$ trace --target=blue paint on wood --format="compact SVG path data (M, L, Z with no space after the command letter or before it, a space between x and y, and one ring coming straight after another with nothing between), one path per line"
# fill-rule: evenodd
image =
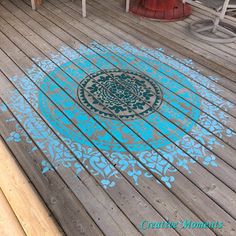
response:
M42 92L26 77L16 76L10 79L17 86L34 108L42 114L59 135L62 140L66 142L67 147L54 135L41 119L26 102L16 90L11 93L12 100L7 104L30 135L49 159L50 163L46 160L42 162L43 173L58 167L73 168L78 175L84 170L81 165L70 152L71 150L88 171L99 178L104 188L114 187L117 181L121 177L113 165L120 171L125 173L133 179L134 183L138 184L140 177L152 178L151 174L144 169L143 165L149 167L153 172L158 174L168 187L172 186L176 169L161 156L153 150L119 121L94 114L95 118L105 127L135 155L140 162L127 153L119 143L90 117L75 103L73 99L78 100L77 94L78 84L89 74L97 73L100 69L107 70L113 70L116 66L123 70L136 70L146 75L159 84L163 94L164 100L158 112L154 112L145 117L148 121L169 137L170 141L141 119L130 120L124 121L146 140L150 143L170 162L190 172L196 159L206 165L217 167L217 159L204 145L212 149L217 145L224 146L216 141L216 137L207 130L209 130L219 137L225 135L229 137L236 134L221 124L227 124L228 114L223 112L233 108L234 105L217 95L219 89L215 83L194 70L191 60L181 61L163 53L163 49L156 50L145 48L139 50L128 44L124 44L119 47L112 45L103 46L93 43L89 46L94 50L84 47L77 49L81 54L90 60L86 59L70 48L59 48L61 52L73 61L73 63L61 55L52 55L51 59L56 65L47 59L32 58L39 67L35 65L28 69L27 74L57 105L69 118L68 120L63 113L50 102ZM28 136L17 126L10 134L8 141L13 142L26 141ZM73 125L71 120L76 123L105 154L108 160L101 155L93 146ZM1 105L2 112L6 112L5 107ZM89 60L93 61L99 68L93 65ZM202 100L201 96L209 100ZM50 77L42 71L49 73ZM199 83L203 84L206 88L202 87ZM94 52L100 53L100 57ZM84 70L78 69L78 65ZM65 91L61 90L60 85ZM193 122L197 121L200 125Z
M70 78L72 78L79 83L87 76L77 67L73 64L80 64L77 59L74 63L70 62L61 66L64 72L60 68L56 68L44 81L41 86L42 91L45 91L52 100L59 106L63 112L79 126L100 149L112 152L120 152L125 151L118 143L114 142L113 138L105 132L103 128L85 112L73 99L77 100L77 88L80 86ZM180 85L172 82L165 76L159 74L157 70L152 70L152 74L148 73L150 77L157 82L171 88L176 94L181 95L183 100L163 87L163 96L165 100L170 102L175 107L183 111L195 120L198 120L201 111L189 105L184 99L192 103L197 107L200 107L200 101L199 96L188 91ZM182 121L186 132L190 131L193 127L195 123L193 120L187 119L185 115L169 107L167 103L163 103L160 109L160 113L154 112L145 118L166 135L171 137L174 142L182 138L185 134L173 124L180 120ZM131 152L137 152L151 150L152 148L147 145L123 124L118 120L112 119L105 119L98 115L94 114L95 118L99 120L107 129L112 131L113 135L119 139ZM55 129L68 138L87 146L92 146L87 142L81 143L82 135L71 132L71 128L67 126L68 120L60 117L54 110L54 106L50 106L46 97L41 93L39 93L39 103L41 112L48 119ZM155 130L142 119L137 119L125 123L147 139L150 144L156 148L160 148L169 145L171 142ZM113 59L113 55L105 53L104 56L110 63ZM100 59L100 55L93 55L93 59L98 63ZM186 78L186 84L194 91L196 90ZM67 94L56 84L51 80L54 80L64 89L69 93ZM172 123L159 114L170 117ZM88 69L85 71L90 71L91 66L89 62L87 63ZM139 67L143 69L143 63L140 62ZM86 63L83 63L83 70L85 70ZM125 69L126 64L121 68ZM84 61L86 59L82 58L80 60ZM147 73L147 70L141 71Z

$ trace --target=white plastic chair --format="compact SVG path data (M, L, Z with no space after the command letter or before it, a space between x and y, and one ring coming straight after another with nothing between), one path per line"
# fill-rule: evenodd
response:
M190 32L199 38L215 43L227 43L234 42L236 39L236 28L231 25L227 24L221 21L224 19L226 12L228 8L236 7L236 1L234 0L201 0L197 1L191 0L183 0L184 3L188 3L194 6L195 6L215 15L215 19L205 19L197 21L191 24L190 25ZM217 34L217 30L218 31L224 34L224 36L219 36L219 34ZM232 4L229 3L231 2Z

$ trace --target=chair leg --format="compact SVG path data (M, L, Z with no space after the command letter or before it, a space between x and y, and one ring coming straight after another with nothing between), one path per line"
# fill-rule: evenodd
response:
M224 19L226 13L230 0L225 0L225 1L221 10L220 15L216 17L214 23L214 27L212 31L213 32L215 33L219 24L222 19Z
M82 16L85 17L86 17L86 0L82 0Z
M129 12L130 0L126 0L126 12Z
M36 0L31 0L31 2L32 10L36 10Z

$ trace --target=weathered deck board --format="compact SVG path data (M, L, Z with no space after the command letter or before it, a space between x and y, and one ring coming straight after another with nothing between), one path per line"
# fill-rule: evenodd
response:
M233 153L229 152L229 158L233 156L234 154L233 155L234 151L233 150ZM224 167L222 170L222 176L226 176L225 175ZM52 10L53 8L56 12L56 7L54 4L54 9L52 6ZM232 169L232 175L233 177L233 172L234 172ZM62 14L63 16L62 11L60 15L62 16ZM102 32L102 30L99 31ZM226 152L226 150L223 151ZM56 4L59 5L61 4ZM230 179L229 177L228 180ZM223 167L223 165L221 166ZM47 5L46 6L47 8Z
M158 42L151 36L152 32L156 33L155 27L162 24L147 21L141 26L147 34L142 37L137 24L139 20L131 15L126 15L121 12L120 2L111 1L112 10L105 16L110 1L105 1L106 5L98 1L88 1L88 9L89 15L87 19L83 19L79 16L80 8L80 2L73 3L62 0L58 2L50 0L36 12L31 11L28 1L3 0L0 6L0 39L2 43L0 47L0 66L1 90L1 97L8 106L9 110L1 119L2 132L6 141L16 123L27 132L27 127L16 109L10 102L12 93L17 95L34 116L46 125L55 138L78 164L82 166L84 171L77 173L75 167L66 168L54 163L49 154L42 151L37 139L28 131L29 138L33 143L16 144L9 141L9 146L29 176L34 180L34 184L39 187L40 194L44 187L41 178L50 176L52 182L57 178L65 184L72 198L79 202L82 210L82 222L71 220L70 224L66 226L68 220L73 218L74 211L65 220L61 214L67 205L74 210L78 209L68 196L65 201L62 209L56 209L50 205L50 196L53 192L47 192L49 196L42 196L66 232L76 236L76 230L85 230L87 224L91 226L86 234L125 235L141 235L140 224L143 219L160 221L169 219L179 221L185 219L190 219L194 221L224 221L224 227L220 229L204 230L194 229L158 230L158 235L198 235L204 233L204 235L233 235L236 215L234 209L236 208L235 193L236 188L235 173L236 163L234 158L236 151L235 137L228 137L225 133L216 133L173 105L163 97L163 104L170 110L174 109L182 116L190 119L224 147L214 145L213 149L207 146L208 138L197 139L186 129L182 121L175 121L176 133L182 132L204 150L204 156L216 156L218 165L217 169L210 165L206 166L191 153L189 148L175 143L174 139L165 135L155 124L140 116L142 131L138 131L127 122L118 119L146 149L151 148L176 170L175 175L176 180L172 188L168 188L162 177L124 145L121 138L110 131L104 122L99 120L80 105L74 96L66 91L69 86L78 86L75 76L63 68L57 58L60 58L71 63L71 69L77 70L85 76L89 76L91 70L79 63L74 61L74 57L83 57L85 62L92 68L104 70L108 67L122 69L123 67L146 73L139 65L149 67L158 72L159 76L164 75L175 84L218 109L218 103L214 100L214 96L220 97L225 103L236 104L234 83L231 77L234 73L232 69L234 52L230 52L228 69L222 66L216 70L213 62L208 64L209 70L199 65L193 67L189 64L176 59L180 65L185 66L189 69L170 75L172 69L178 70L173 64L163 63L157 55L144 48L161 47L165 44L162 37ZM115 188L104 188L101 183L102 177L94 174L79 158L78 154L64 141L64 137L53 127L47 119L34 104L36 97L29 98L27 92L20 80L14 80L15 75L24 78L24 83L39 91L43 97L49 99L54 111L60 112L60 117L67 120L68 124L76 135L82 134L102 155L106 164L115 170L120 179ZM48 77L57 90L62 92L73 103L75 108L90 115L97 127L101 127L106 135L112 139L112 143L118 146L143 168L152 179L141 176L138 185L131 174L135 170L130 166L126 172L112 159L90 140L82 126L78 126L62 104L43 88L38 86L36 77L28 71L30 67L40 72L42 77ZM142 136L147 126L152 133L157 133L171 142L178 152L197 162L188 165L191 170L180 168L177 162L172 162L149 143L147 138ZM182 76L187 77L193 84L195 79L194 74L199 67L204 71L204 79L215 86L216 90L202 81L196 81L199 89L204 89L208 92L214 94L213 99L208 97L204 100L200 92L193 90L178 79ZM227 123L218 120L223 129L236 130L235 122L236 112L233 106L229 110L224 107L219 108L222 113L228 117ZM63 83L59 83L47 70L40 60L45 61L50 65L58 68L61 76L67 78ZM214 58L214 53L221 52L217 63L222 65L224 54L230 51L227 45L219 47L209 47L210 58ZM36 160L29 162L26 154L23 159L17 156L18 152L24 154L23 144L30 150L35 144L40 151L30 154ZM99 56L103 63L98 64L80 50L82 46ZM40 162L44 160L48 161L54 170L42 175ZM171 32L172 27L184 33L183 28L186 23L171 23L165 37ZM131 50L142 48L142 53L154 61L145 61ZM228 74L216 81L210 76L214 74L212 70ZM197 111L218 122L207 110L196 107ZM112 61L103 57L102 50L112 54ZM5 126L3 120L13 118L14 124ZM172 118L163 113L155 110L162 117L170 122ZM167 93L172 93L163 83L161 88ZM181 99L181 95L173 93L176 100ZM123 14L128 21L128 25L124 24ZM125 43L132 45L137 48L130 49ZM170 49L172 54L184 57ZM117 53L117 46L124 55ZM41 134L40 127L33 127ZM65 49L69 49L73 54L68 54ZM60 187L55 187L55 192L59 192ZM186 101L190 106L195 105L187 100ZM165 50L163 55L170 58ZM74 223L78 228L72 229ZM149 235L156 234L153 230ZM112 44L115 48L107 46ZM187 46L185 52L189 53ZM202 43L203 48L207 46Z
M28 50L32 53L33 53L34 49L33 51L33 47L32 49L29 44L28 45L26 41L23 41L24 48L20 48L25 51ZM32 54L31 53L31 57L33 58L37 55ZM16 34L15 37L16 38L17 38L20 36ZM14 45L10 45L8 46L12 48L13 46ZM18 41L21 42L22 42L23 38ZM34 41L32 38L32 41L36 42L35 38ZM53 51L51 50L53 49L49 50L47 51ZM19 58L18 63L20 60ZM13 34L13 32L10 33ZM5 43L6 45L6 42Z
M223 94L222 92L222 95L227 96L229 96L229 99L230 97L232 102L234 99L235 99L233 95L233 93L229 93L231 92L227 93L227 95L225 93ZM232 87L234 85L231 85L231 89ZM219 89L219 93L221 93L221 92ZM53 9L52 7L51 9ZM220 87L218 88L220 89ZM70 3L69 2L69 4L70 4ZM60 12L60 11L59 10L59 12ZM77 16L77 15L76 14L76 16ZM225 81L224 80L224 82L225 82Z
M143 214L143 217L146 216L146 218L151 217L158 218L158 215L155 214L150 211L147 211L148 210L147 206L144 205L146 209L145 210L141 208L139 213L138 211L138 217L141 217ZM126 202L129 194L136 195L131 191L131 188L123 187L121 187L128 190L130 192L126 194L122 193L126 196ZM133 203L135 207L134 206L133 210L137 211L140 209L135 209L136 207L135 201L139 201L141 200L137 197L137 199L138 200L134 201L134 198L130 196L130 199L132 199L132 203ZM135 217L136 215L133 211L132 213L134 214L130 214L129 217L130 218ZM126 208L126 212L128 209L129 213L131 209L130 206L132 205L129 205L129 208ZM119 198L115 200L117 204L121 199ZM18 58L19 60L17 61L21 61L23 57L21 55L21 60L19 56ZM120 196L117 194L113 194L116 196L114 197L118 197ZM120 190L117 187L116 189L112 189L118 191ZM107 221L107 217L102 218ZM11 45L12 50L13 49L13 45ZM112 227L113 231L114 231L114 226ZM141 222L141 218L140 220L137 222ZM12 54L16 55L15 52ZM146 215L145 211L146 212L148 213ZM106 230L107 230L107 228L103 229ZM76 186L75 189L76 191ZM100 217L99 220L100 222ZM1 39L3 39L2 37ZM12 65L11 67L13 67ZM66 178L65 176L64 178ZM124 190L123 191L124 193ZM124 206L124 203L123 204Z
M224 21L227 23L231 24L235 26L236 25L236 21L235 17L230 16L226 15ZM194 8L194 10L197 14L198 12L198 15L207 16L209 17L209 14L202 9L198 8Z
M74 183L74 185L73 185L76 190L78 190L79 189L77 185ZM64 178L66 181L67 177L68 176L64 176L63 180ZM127 195L126 193L125 197L127 198L128 193ZM167 204L165 203L161 202L163 203L161 204ZM9 91L10 91L9 87L8 90ZM89 203L87 204L92 204L90 203ZM84 195L84 190L83 193ZM133 196L132 199L133 201ZM6 98L5 97L5 99L6 99ZM68 174L67 173L67 175L68 175ZM155 184L155 186L156 186L156 185ZM150 187L150 186L149 185L149 187ZM124 192L124 189L123 190ZM130 189L129 190L130 192ZM118 200L117 201L118 203ZM149 212L149 214L150 214L150 213ZM106 217L106 219L107 219L107 218ZM187 232L186 231L186 233L187 233ZM189 232L188 233L189 235Z
M56 223L52 215L45 206L39 197L38 199L37 193L34 188L29 179L25 176L15 160L13 156L9 151L1 137L0 140L0 158L1 162L0 169L0 201L1 209L0 218L10 220L7 222L1 220L1 235L30 235L41 236L42 234L60 236L64 235L61 230Z
M0 205L1 209L0 218L0 231L1 235L14 235L25 236L25 233L23 229L13 211L10 205L2 191L0 187ZM6 225L11 225L11 227L6 227Z
M176 219L180 219L186 217L193 220L198 220L190 211L188 214L188 210L183 204L180 209L176 208L176 206L180 206L182 204L178 200L173 197L172 196L171 201L167 201L170 197L168 191L164 188L161 190L155 182L151 182L145 183L145 179L144 178L144 183L141 184L139 188L147 188L147 194L149 194L145 197L150 197L150 200L159 204L159 208L164 210L165 214L166 215L170 217L174 214L175 214ZM97 188L94 188L94 186L92 186L91 191L95 191L94 195L95 194L98 195ZM187 230L185 235L189 235L189 233L193 234L192 230L191 232ZM89 185L88 183L91 178L86 178L86 183ZM206 235L211 235L211 233L206 231L205 230ZM196 229L196 235L200 233ZM108 204L107 199L104 204ZM127 225L125 224L126 225L125 229L127 232ZM87 203L91 205L91 202ZM165 206L165 208L164 208L161 206ZM134 235L134 234L135 233L131 234Z

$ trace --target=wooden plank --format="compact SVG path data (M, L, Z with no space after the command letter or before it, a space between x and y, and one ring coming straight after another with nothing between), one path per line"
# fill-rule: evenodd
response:
M32 42L36 42L37 40L36 39L32 39ZM225 177L225 174L222 174L221 176ZM48 49L46 51L49 51L53 49ZM224 164L221 165L223 167L224 166ZM22 28L23 26L19 28ZM218 149L221 150L221 149ZM42 45L44 45L42 44ZM40 45L39 46L40 47ZM225 169L223 168L223 169ZM46 36L46 35L45 35ZM228 172L229 173L229 172ZM233 183L233 182L232 183Z
M96 186L94 182L90 183L90 187L94 189L96 192L96 194L100 196L99 203L94 196L90 193L89 195L88 190L78 178L73 177L72 173L62 168L58 171L63 177L63 181L64 179L68 185L72 186L72 182L74 188L73 192L74 192L76 196L82 198L82 202L87 203L86 208L89 208L89 212L93 212L93 217L97 216L96 217L103 222L102 218L107 210L105 209L101 209L100 205L101 200L105 201L104 202L104 206L106 206L106 208L110 210L110 214L109 218L106 214L106 220L109 224L110 223L112 218L117 219L118 223L122 218L123 220L123 226L122 230L123 232L121 235L131 235L129 234L136 235L140 235L134 228L134 227L129 225L128 220L123 217L122 216L119 209L113 204L111 204L111 202L105 195L101 193L101 189L97 186ZM83 224L81 224L80 220L76 219L75 223L77 224L77 231L85 235L86 231ZM107 229L103 231L108 235L111 233L110 229ZM88 176L83 178L86 180L87 182L90 177L89 178ZM117 233L116 227L113 225L114 232L116 232ZM80 209L76 206L75 210L77 211ZM55 200L53 197L53 201L56 201L56 197ZM70 202L65 203L70 205ZM118 234L116 235L120 235L118 232ZM106 227L108 227L107 224ZM62 195L63 197L63 192Z
M205 11L201 12L196 11L196 8L194 8L194 10L191 16L184 21L176 23L178 24L176 25L180 25L184 27L188 27L186 26L191 22L196 21L202 19L208 19L209 17ZM232 50L228 50L228 53L235 56L236 50L236 46L235 42L230 43L224 44L224 46ZM232 27L236 27L236 26L235 22L226 20L226 21L224 19L224 22L228 22L228 24L232 25ZM225 34L219 31L215 32L217 33L214 33L220 37L225 37ZM215 46L219 46L222 44L217 44Z
M160 191L160 194L158 190L158 195L156 194L153 196L158 196L158 198L157 202L159 202L160 206L164 207L163 206L164 203L165 209L168 205L167 204L169 203L165 203L165 199L164 197L164 202L163 202L160 200L161 196L159 196L159 194L162 195ZM177 218L181 216L181 209L177 209L176 211L175 209L175 217L177 217ZM127 197L128 194L125 195L121 194L121 191L119 195L118 193L118 197L122 196L126 199L126 201L128 200ZM172 196L170 204L170 207L175 201ZM134 201L134 200L135 194L134 196L132 192L132 201ZM148 187L150 190L150 186L142 186L141 184L140 188L143 187ZM157 186L159 185L156 185L156 182L153 182L153 186ZM209 231L208 233L206 230L206 235L211 235ZM194 233L195 230L192 230L191 228L191 234ZM98 195L98 192L96 192L96 188L94 188L93 191L95 191ZM196 218L192 216L191 215L191 214L190 213L191 218L189 219ZM186 235L189 235L189 232L186 231ZM67 178L68 174L67 172L67 176L66 174L65 179ZM76 189L76 190L80 191L80 188ZM124 188L122 192L126 191L125 190ZM196 235L200 234L198 233L200 232L196 233ZM87 180L90 179L92 178L87 178ZM177 204L175 207L180 205ZM91 201L88 203L91 204ZM10 91L10 89L7 90ZM186 211L186 210L187 209L183 210ZM185 234L184 232L183 236ZM84 195L84 190L83 193ZM129 190L130 192L130 189ZM155 201L155 198L154 199ZM185 213L186 215L186 212Z
M232 151L235 152L231 149L228 153L227 150L230 150L230 147L229 149L225 148L227 149L223 149L224 152L221 153L220 156L225 156L225 152L226 153L230 154L226 156L230 157L229 158L235 155L230 152ZM220 176L225 176L225 171L223 169L224 169L223 165L224 167L224 164L221 165L220 163L221 168L222 167L222 172L223 170L222 175ZM219 151L222 151L222 149L223 148L219 148ZM234 171L232 170L232 177L234 174L233 175ZM216 149L215 151L214 149L215 152L219 154ZM225 183L229 181L224 181ZM100 30L101 32L103 31L101 30ZM61 4L56 4L59 5ZM214 173L214 170L213 171Z
M172 24L168 24L167 27L170 31L173 29L180 30L178 31L182 34L186 35L187 38L189 38L190 43L193 38L195 42L200 39L195 36L189 32L189 24L196 20L201 19L199 18L194 18L194 16L189 16L191 17L187 18L183 21L177 22ZM236 61L234 58L236 54L236 50L233 50L228 46L229 44L212 43L207 41L201 40L200 41L205 47L206 49L208 45L209 46L208 50L211 52L216 49L221 51L232 57L234 59L233 63L234 62ZM224 33L221 33L222 36L227 37ZM206 18L207 17L203 18L206 19ZM184 23L186 24L181 24ZM222 58L224 58L223 56Z
M51 218L50 214L42 202L38 197L36 193L28 181L26 177L19 168L11 155L7 150L4 144L1 139L0 144L0 159L1 163L0 168L0 186L6 198L18 219L26 234L29 235L63 235L60 231L53 218Z
M123 196L127 202L127 199L128 201L127 197L129 194L128 193L124 193L126 194ZM230 224L232 223L230 221L228 222L229 218L228 220L226 216L226 218L222 218L219 216L218 215L219 219L227 219L227 222ZM207 215L205 219L207 220L207 221L212 219L212 218L208 216ZM132 201L134 201L134 197L133 196L134 196L132 192L131 193L132 195L131 194L132 198L131 197ZM125 190L124 188L122 192L125 192ZM189 195L190 193L192 197L192 191L191 194L189 191ZM136 206L136 207L139 206L140 208L139 204L137 205ZM168 233L168 235L173 235L169 233ZM9 89L8 87L8 91L11 91ZM145 204L145 209L147 207ZM227 225L223 226L226 227L227 227ZM130 192L130 188L128 191ZM197 201L197 199L194 200ZM212 208L215 209L215 208L216 207ZM196 235L198 235L197 233ZM118 195L119 197L119 194Z
M22 58L22 57L21 56L21 58ZM129 189L129 191L130 191L130 190Z
M12 47L11 46L11 48L12 48ZM14 52L14 54L15 54L15 53Z
M2 191L1 187L0 189L0 210L1 208L0 217L0 234L4 236L13 235L25 236L26 235L18 220L13 211L10 205ZM4 156L6 154L2 152L4 151L1 151Z
M96 4L92 3L94 4L88 4L89 9L92 9L93 13L93 15L90 17L87 18L91 19L89 18L94 19L94 13L98 16L98 23L100 19L100 24L102 27L104 23L101 23L101 18L105 18L106 20L103 22L110 22L106 19L110 19L103 14L101 12L105 11L102 7L95 3ZM120 30L116 28L112 30L114 31L113 32L115 33L119 31ZM66 4L71 6L73 4L66 2ZM113 28L114 26L113 22L114 24L115 22L111 20L112 24L113 24ZM65 0L62 0L62 2L65 2ZM74 10L78 8L73 8L73 10ZM87 21L83 21L86 23L87 23ZM111 3L113 2L115 1L111 1ZM233 98L233 96L230 97ZM219 89L220 91L220 86ZM96 9L97 7L97 11ZM112 31L111 29L110 31ZM233 95L232 93L231 95ZM96 23L96 20L95 21Z
M195 41L199 39L190 32L189 31L189 24L193 22L195 20L193 19L195 18L191 17L187 19L182 23L184 23L186 24L179 24L179 23L166 26L168 27L171 32L172 28L173 30L177 30L183 34L191 40L193 37ZM210 45L213 48L215 48L221 51L234 58L236 55L236 50L231 49L233 48L228 47L228 44L216 44L201 40L200 41L206 45L206 47ZM222 37L226 37L226 35L222 33ZM210 51L213 51L211 50L213 49L209 48ZM196 20L198 20L198 19L194 19ZM234 61L236 61L235 59Z
M232 25L236 26L236 21L235 17L230 16L226 15L225 14L224 22L228 23L229 24L234 24ZM201 15L204 15L209 17L209 15L211 16L213 15L206 12L202 9L195 7L193 7L194 12L196 12Z
M233 43L229 43L224 46L226 46L231 49L231 52L228 52L232 55L235 55L236 47L236 45L234 41ZM188 21L186 20L187 23L189 20L196 20L203 19L201 18L205 16L200 15L199 17L199 13L194 13L196 14L191 15L190 19L188 19ZM217 30L216 35L219 35L221 37L225 36L225 34L219 31L218 32ZM183 23L185 23L184 21Z
M228 87L231 88L233 87L233 85L232 83L231 86ZM222 84L225 84L225 80L224 83ZM231 98L233 97L232 95ZM68 4L70 4L69 2ZM80 8L79 7L79 9L80 9ZM220 91L219 92L220 94Z

